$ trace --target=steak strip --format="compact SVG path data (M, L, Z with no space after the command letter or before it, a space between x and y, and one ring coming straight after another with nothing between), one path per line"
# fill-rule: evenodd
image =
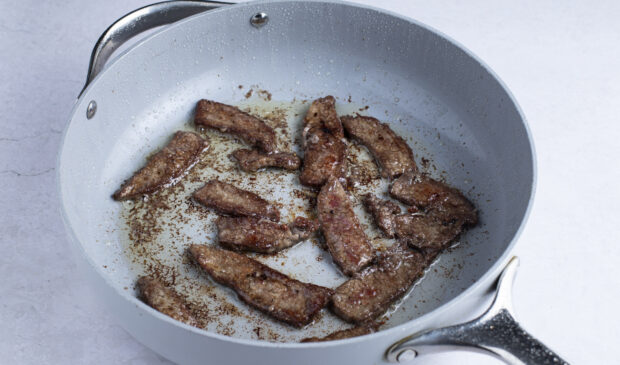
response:
M137 284L141 299L147 304L158 311L174 319L185 323L192 326L198 326L198 322L194 317L184 300L172 289L167 287L159 281L149 276L143 276L138 279Z
M354 117L350 116L343 116L341 121L348 135L366 146L375 159L381 170L381 176L388 178L392 178L402 175L405 171L417 169L412 151L404 140L399 136L386 124L381 122L373 117L361 116Z
M297 217L292 224L288 225L250 217L219 217L215 222L218 229L218 239L220 244L230 249L263 253L273 253L290 247L310 237L318 228L318 222L302 217Z
M336 178L332 177L322 188L317 198L317 206L318 216L326 243L334 261L346 275L353 275L371 262L375 256L373 249L356 216L351 202L342 185Z
M422 173L409 171L394 181L390 191L390 195L408 205L413 205L430 210L436 211L436 217L441 216L441 221L457 221L467 225L475 225L477 222L477 213L472 203L467 200L459 191L443 183L433 179Z
M337 138L343 138L344 136L343 127L340 119L337 114L335 106L335 98L329 94L328 96L314 100L310 106L305 117L304 123L304 127L309 129L317 127L326 129L331 134Z
M364 199L364 202L374 219L378 227L390 238L397 237L405 241L414 247L425 250L425 252L430 250L434 251L446 248L463 230L463 222L458 220L444 220L446 214L438 209L429 208L426 213L418 211L414 208L412 212L401 214L401 210L399 206L393 202L386 200L382 200L371 194L367 194Z
M266 167L276 167L288 170L295 170L299 169L301 162L300 158L295 153L285 152L277 152L267 153L252 149L238 149L230 155L238 162L241 169L248 172L255 172L260 169Z
M333 293L331 289L295 280L257 261L235 252L204 245L191 245L189 251L198 264L217 282L233 289L244 302L277 319L296 327L301 327L311 322L316 314L329 303L330 298Z
M449 247L450 243L459 236L463 229L463 223L451 221L446 222L432 212L426 214L422 213L406 214L396 216L394 220L396 236L404 240L412 246L420 249L429 250L440 250Z
M333 332L322 338L316 337L303 338L300 342L304 343L309 342L320 342L352 338L376 332L376 325L366 325L364 326L359 326L348 329Z
M382 314L396 301L402 297L422 274L427 265L428 260L419 252L409 249L405 243L395 243L380 257L377 264L369 267L337 288L332 299L332 308L335 314L346 321L356 323L363 323L376 318Z
M339 178L344 177L346 168L346 146L342 140L343 136L342 126L335 109L335 100L331 95L327 97L315 100L309 108L304 121L304 128L302 133L304 153L304 160L299 179L302 185L314 187L321 187L331 176Z
M400 207L395 203L391 201L379 199L379 198L372 194L365 194L363 202L367 209L372 216L376 224L387 237L393 238L395 234L395 223L394 221L397 215L401 213Z
M174 184L176 179L180 177L196 163L201 152L208 148L209 142L193 132L178 131L174 135L171 141L158 152L150 157L147 161L146 165L135 173L131 178L125 181L119 189L113 194L113 198L118 201L136 198L146 194L152 193L169 184Z
M266 152L272 152L276 150L276 139L274 130L261 120L233 106L203 99L199 101L196 108L194 121L196 125L216 129L224 133L230 133L239 137L248 144L259 148Z
M218 180L211 180L193 194L193 199L209 208L212 208L223 214L235 216L249 216L259 218L266 218L276 222L279 221L280 215L278 209L274 206L254 193L240 189L230 184L225 183Z

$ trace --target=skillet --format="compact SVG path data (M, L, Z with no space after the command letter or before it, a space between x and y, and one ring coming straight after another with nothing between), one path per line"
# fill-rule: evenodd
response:
M211 2L175 1L151 5L126 15L108 29L93 50L87 83L73 109L60 150L57 171L63 217L79 263L106 304L126 330L143 343L172 361L184 364L213 363L326 364L403 362L419 356L456 347L489 353L513 364L564 362L560 358L521 329L511 313L509 291L518 261L509 255L528 215L534 194L535 161L531 135L517 103L497 76L479 59L441 33L411 19L370 7L336 1L306 1L274 0L231 5ZM127 239L127 214L134 206L116 203L109 197L124 179L143 164L144 158L162 146L177 129L190 129L194 105L201 97L241 106L263 115L277 107L293 139L308 101L329 94L336 95L340 114L361 111L385 121L413 147L418 163L423 158L433 162L427 170L465 192L479 209L481 224L463 236L456 247L446 252L388 318L376 334L324 343L296 343L301 337L324 334L343 325L326 313L316 325L299 332L272 322L239 304L231 293L217 287L187 266L182 257L189 240L214 241L211 226L198 218L180 224L186 239L170 240L155 255L169 267L178 267L188 282L214 286L209 295L228 299L242 314L218 310L206 331L188 326L156 312L137 299L133 288L136 279L146 268L137 264ZM304 242L277 258L262 258L269 265L302 280L333 287L344 280L328 260L316 261L322 254L319 246ZM285 188L260 191L271 182L267 173L250 184L272 200L288 201L292 193ZM497 287L495 301L485 315L462 325L443 327L461 321L478 308L493 287ZM139 41L108 63L110 56L126 40L139 32L174 22ZM235 147L219 135L212 135L211 156ZM227 179L232 173L209 170L200 178L212 176ZM192 187L191 183L172 197L180 202ZM278 176L284 187L295 184L294 177ZM245 99L251 89L255 96Z

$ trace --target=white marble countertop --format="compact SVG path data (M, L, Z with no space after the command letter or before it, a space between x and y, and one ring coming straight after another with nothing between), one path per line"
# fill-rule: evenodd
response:
M530 219L515 252L522 260L514 294L516 312L525 327L574 364L612 364L620 359L620 242L620 96L620 1L571 1L537 0L511 1L477 0L468 1L390 0L373 4L408 15L451 35L487 62L512 90L529 121L537 148L539 177L536 199ZM143 0L76 1L0 1L0 228L0 363L14 364L157 364L169 362L129 337L98 302L84 280L80 278L70 256L58 208L54 169L60 139L75 98L83 85L91 48L102 31L119 16L150 1ZM498 364L497 360L473 354L451 353L415 362L421 364Z

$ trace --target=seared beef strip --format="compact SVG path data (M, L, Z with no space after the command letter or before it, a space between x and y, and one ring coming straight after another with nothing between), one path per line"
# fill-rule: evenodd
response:
M248 172L255 172L261 168L268 167L276 167L288 170L295 170L299 169L301 162L300 158L295 153L283 152L275 152L267 153L252 149L238 149L230 155L238 162L241 169Z
M257 261L235 252L204 245L191 245L189 251L198 264L217 282L233 289L244 302L282 321L297 327L301 327L311 322L314 316L329 303L330 298L333 293L331 289L295 280Z
M177 320L192 326L197 326L198 324L184 300L172 289L167 287L159 281L149 276L143 276L138 279L137 286L142 300L147 304L158 311Z
M192 166L196 163L201 152L208 148L209 144L207 140L194 133L180 131L175 133L172 139L162 150L151 156L148 160L146 165L135 173L132 177L124 182L118 191L114 193L113 198L118 201L136 198L156 191L168 184L171 184Z
M230 184L225 183L218 180L211 180L193 194L193 198L198 202L221 213L236 216L248 216L260 218L267 218L275 222L279 221L280 215L276 207L252 192L240 189Z
M429 208L427 213L416 211L418 209L411 209L414 211L402 214L399 206L393 202L386 200L382 200L371 194L366 194L364 200L364 202L374 219L378 227L390 238L396 237L408 242L411 246L426 250L440 250L446 248L461 232L463 228L463 221L451 219L443 220L447 215L446 211L439 207L437 209Z
M402 297L423 273L428 261L421 253L408 248L405 243L400 242L393 245L381 255L377 264L369 267L337 288L332 298L333 310L337 315L348 322L361 323L374 319L382 314L397 300Z
M445 184L435 180L422 173L412 171L408 171L399 178L395 180L390 190L390 195L408 205L415 205L428 210L432 210L441 215L443 221L458 221L462 224L473 225L477 224L477 212L473 205L456 189L452 188Z
M445 223L457 223L469 227L475 226L478 222L478 218L477 211L471 202L464 197L458 190L454 189L449 193L438 197L427 207L427 211L432 213L435 217Z
M303 164L301 172L299 176L300 183L307 186L316 187L322 186L331 175L339 178L345 176L346 145L339 139L319 128L313 128L306 133Z
M266 253L273 253L292 246L299 242L308 238L318 229L318 222L302 217L297 217L292 224L288 225L251 217L219 217L215 222L218 229L218 239L220 244L230 249Z
M396 236L406 241L412 246L422 249L429 250L440 250L448 247L451 242L462 232L463 227L462 223L453 221L443 221L432 211L427 214L419 213L398 215L394 219Z
M213 128L225 133L230 133L237 136L251 146L255 146L267 152L272 152L276 150L276 139L274 130L261 120L232 106L204 99L198 102L195 113L195 124L203 127Z
M366 146L377 162L380 167L382 177L393 178L398 176L409 170L415 170L416 166L412 151L407 144L401 137L394 133L388 125L372 117L362 116L353 117L351 116L343 116L341 121L348 135L359 141Z
M344 177L346 168L346 146L342 140L343 135L342 126L335 110L335 102L333 97L329 96L324 98L315 100L310 107L304 121L303 138L304 160L301 172L299 177L301 184L314 187L321 187L331 175L338 178Z
M365 194L363 202L367 209L373 217L376 224L387 237L393 238L395 234L395 225L394 220L397 214L401 213L400 207L392 201L379 199L379 198L372 194Z
M304 127L308 129L317 127L326 129L329 133L338 138L344 137L343 127L340 119L337 114L335 106L335 98L330 95L325 97L314 100L310 106L306 115L304 123Z
M352 328L333 332L326 336L321 338L317 337L304 338L299 342L320 342L352 338L376 332L376 325L365 325L363 326L357 326Z
M346 192L338 179L331 177L321 190L317 198L317 206L318 216L326 243L334 261L346 275L352 275L370 263L375 256L374 251L356 216L351 202Z

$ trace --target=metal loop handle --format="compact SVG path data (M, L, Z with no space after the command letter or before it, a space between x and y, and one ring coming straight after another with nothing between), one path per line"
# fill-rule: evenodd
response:
M151 4L133 11L123 16L106 29L106 31L99 38L92 51L90 61L86 82L78 97L78 99L95 77L99 74L114 51L127 41L140 33L159 26L170 24L193 15L225 5L229 5L234 3L214 1L200 1L185 0L181 1L169 1Z
M495 356L508 364L519 365L568 364L555 353L524 330L515 319L512 309L512 286L516 273L519 261L517 257L513 257L506 266L498 280L495 297L491 306L483 315L469 322L453 326L428 331L408 337L396 343L389 348L386 354L387 359L391 362L403 362L421 355L457 349L486 353Z

